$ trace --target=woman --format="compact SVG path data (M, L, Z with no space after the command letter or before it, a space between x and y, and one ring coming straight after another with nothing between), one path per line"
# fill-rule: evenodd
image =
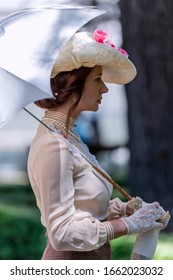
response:
M96 171L92 168L93 164L103 171L96 159L89 151L86 145L81 141L80 137L75 131L75 120L82 111L97 111L104 95L109 91L104 82L110 82L121 84L131 81L136 76L136 69L123 50L117 50L110 40L109 36L105 32L96 30L93 34L86 32L77 32L67 43L61 51L52 71L51 82L51 87L54 98L36 102L36 104L46 110L43 121L46 126L40 125L30 149L28 164L28 171L30 180L41 214L41 220L46 229L48 240L42 259L111 259L109 240L131 233L142 233L152 229L159 229L164 226L158 220L162 218L164 211L157 202L146 204L139 209L135 209L136 199L129 203L122 203L118 198L111 201L112 185Z

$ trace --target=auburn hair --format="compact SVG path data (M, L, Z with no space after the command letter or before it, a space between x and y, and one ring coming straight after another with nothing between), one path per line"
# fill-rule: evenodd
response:
M47 109L52 109L58 107L58 105L64 104L72 95L74 92L77 97L77 101L73 104L68 113L66 125L67 129L69 126L69 121L72 114L75 110L81 98L84 86L85 81L90 72L91 72L92 68L88 67L80 67L79 69L75 69L71 71L63 72L58 73L54 78L51 78L50 82L52 93L54 97L54 98L40 100L35 102L36 105L42 108Z

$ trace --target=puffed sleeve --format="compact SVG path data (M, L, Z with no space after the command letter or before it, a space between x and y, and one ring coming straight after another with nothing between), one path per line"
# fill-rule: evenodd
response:
M115 198L110 201L109 208L109 215L108 220L118 219L124 216L126 216L126 207L127 203L122 202L118 197L116 198Z
M49 239L52 245L55 250L68 250L87 251L96 249L104 244L107 239L107 230L103 223L91 217L88 212L84 212L78 209L75 209L74 202L74 192L73 177L74 173L73 158L72 152L70 151L66 142L56 135L49 133L44 140L37 144L35 148L31 147L29 167L29 176L36 187L33 188L36 196L38 207L40 208L42 221L46 228Z

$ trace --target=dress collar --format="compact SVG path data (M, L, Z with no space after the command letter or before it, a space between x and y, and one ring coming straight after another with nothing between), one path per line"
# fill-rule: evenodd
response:
M66 124L67 119L67 115L63 113L56 111L51 110L47 110L45 113L45 118L49 118L62 123L65 124ZM72 117L70 117L69 126L69 127L74 128L76 126L75 123L76 119Z

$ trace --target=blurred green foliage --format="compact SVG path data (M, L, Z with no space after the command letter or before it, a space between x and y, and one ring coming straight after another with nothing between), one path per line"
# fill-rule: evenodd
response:
M41 259L46 243L45 230L40 221L40 214L36 204L34 195L30 186L0 186L0 191L0 260L37 260ZM111 241L112 253L112 258L116 260L125 260L130 258L131 253L135 239L135 236L125 236ZM173 238L172 234L167 234L161 233L154 259L167 260L173 259Z
M44 227L40 224L40 215L38 210L36 207L35 198L30 187L28 186L24 187L19 186L7 187L0 187L0 249L0 260L10 260L8 259L14 260L41 259L42 254L46 243L45 231Z

